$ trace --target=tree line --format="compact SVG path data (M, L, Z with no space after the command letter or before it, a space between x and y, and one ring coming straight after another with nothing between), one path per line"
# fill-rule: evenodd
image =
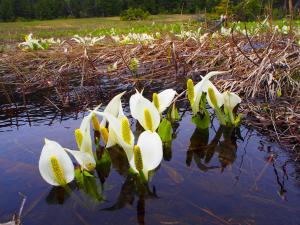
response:
M73 17L79 18L84 17L114 16L119 15L123 11L130 8L141 8L148 11L152 14L165 13L190 13L203 12L214 13L218 14L228 12L235 14L241 18L252 19L265 12L268 6L276 16L282 16L287 12L289 0L206 0L0 0L0 20L7 21L38 19L49 19ZM300 0L293 3L294 7L297 8L299 4Z

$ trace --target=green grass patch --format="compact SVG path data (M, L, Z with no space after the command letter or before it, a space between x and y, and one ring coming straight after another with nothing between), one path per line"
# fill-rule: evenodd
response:
M76 34L81 35L101 35L110 33L111 29L114 27L116 34L135 32L140 33L145 32L168 31L175 27L175 29L181 24L195 19L195 16L191 15L157 15L155 16L150 16L148 20L140 21L121 21L119 17L92 18L74 19L68 19L48 20L40 21L18 22L0 23L0 42L15 41L22 41L25 35L31 33L40 38L61 37L69 37Z

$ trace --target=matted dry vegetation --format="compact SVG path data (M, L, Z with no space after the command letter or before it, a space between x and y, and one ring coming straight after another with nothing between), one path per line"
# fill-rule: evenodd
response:
M158 40L151 44L115 45L107 39L103 45L85 48L70 41L59 47L51 48L45 51L24 52L20 50L12 52L2 53L0 61L0 95L8 104L20 99L25 105L28 97L38 93L47 99L49 103L60 110L76 104L86 105L87 98L91 97L91 92L85 94L80 90L95 87L92 92L99 91L99 95L108 87L132 87L136 86L140 87L155 82L163 83L165 87L175 87L178 92L184 89L185 80L191 77L196 80L210 71L228 71L228 73L215 78L215 81L222 90L228 89L239 93L243 100L241 108L245 116L244 123L268 135L273 139L278 141L292 151L300 150L300 102L299 83L300 53L294 37L271 32L250 38L242 35L213 38L209 35L202 43L191 40L179 40L167 35L164 39ZM129 64L133 58L137 58L139 62L139 68L137 72L133 71ZM107 69L117 62L118 66L115 70ZM47 95L50 91L51 96Z

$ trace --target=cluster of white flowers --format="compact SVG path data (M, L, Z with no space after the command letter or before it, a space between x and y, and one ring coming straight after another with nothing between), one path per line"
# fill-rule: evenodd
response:
M130 33L126 35L112 35L111 37L115 43L123 45L128 44L140 44L147 45L152 43L156 40L160 39L161 37L160 33L151 34L143 33Z
M290 27L286 25L280 26L276 25L274 28L275 30L282 34L286 34L285 35L289 33L290 29Z
M175 90L171 89L167 89L159 93L153 93L152 102L144 97L142 92L137 92L130 97L129 104L131 115L144 129L136 141L128 118L123 111L121 99L125 92L116 95L108 104L103 111L99 111L100 106L90 111L89 115L84 117L79 129L75 130L75 137L77 144L79 150L72 150L64 148L55 141L45 140L45 144L42 150L39 162L39 167L40 173L44 180L50 184L56 186L64 186L73 180L75 175L73 163L68 153L73 156L80 166L82 172L87 171L93 172L96 167L96 161L92 146L91 127L101 135L104 144L107 149L117 145L123 149L127 157L131 170L138 174L146 183L149 178L149 172L157 168L161 163L163 156L163 149L162 138L165 134L160 136L157 132L162 125L167 120L162 118L163 113L172 105L172 112L174 109L174 99L177 94ZM237 126L240 121L240 116L236 117L234 109L242 100L237 95L228 91L221 93L218 90L209 80L212 76L225 73L223 72L212 72L203 77L199 83L194 86L192 80L187 80L187 96L190 102L193 113L196 117L202 110L206 110L206 101L215 111L221 125L228 126ZM98 116L102 118L100 123ZM221 111L222 106L224 113ZM98 138L98 145L100 143Z
M206 113L206 100L212 109L213 108L219 121L221 125L226 126L234 126L234 127L239 125L241 119L241 115L235 115L234 108L241 102L241 98L236 94L229 91L226 91L222 93L217 89L209 79L214 76L224 74L224 72L215 71L217 72L212 72L208 73L205 77L202 77L202 80L194 86L193 82L190 78L187 82L187 95L191 105L192 110L194 115L196 115L201 111L202 115Z
M88 47L88 46L91 47L95 45L101 41L105 38L105 36L101 36L97 37L88 36L82 37L78 35L76 35L70 40L72 40L79 44L83 46Z
M29 33L31 34L25 36L25 41L21 43L18 45L21 49L25 51L42 50L48 49L51 45L56 44L62 44L63 42L59 39L49 38L51 39L38 39L34 38L32 33Z
M181 40L193 40L193 41L202 43L206 40L209 35L208 33L204 33L202 32L202 28L198 28L196 31L190 30L189 31L181 30L182 31L178 34L175 34L175 36Z
M96 166L96 161L93 153L90 129L92 123L94 129L100 133L106 148L109 148L115 145L122 147L127 156L130 165L133 171L137 172L146 182L148 179L148 173L158 167L163 157L163 150L162 141L157 132L161 119L161 115L171 104L176 94L173 89L168 89L158 94L154 93L152 102L147 99L139 92L131 96L129 103L132 117L138 121L145 131L141 133L136 143L127 117L123 112L121 99L125 92L119 94L113 98L102 112L98 111L100 106L97 107L89 113L89 115L83 118L80 128L75 131L75 137L79 150L71 150L63 147L56 142L46 139L39 161L39 168L41 175L45 181L54 186L64 186L74 179L74 166L67 152L73 156L81 167L82 171L93 171ZM101 116L102 120L100 124L97 116Z

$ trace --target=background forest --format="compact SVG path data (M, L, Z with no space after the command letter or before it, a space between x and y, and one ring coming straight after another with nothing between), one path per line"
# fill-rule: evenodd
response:
M243 20L253 20L271 10L274 18L281 18L287 13L289 0L230 0L229 2L226 0L0 0L0 19L3 21L9 21L39 19L49 19L73 17L77 18L88 17L111 16L117 16L123 11L130 8L142 8L152 14L166 13L170 14L177 13L201 13L206 12L216 16L222 14L227 10L230 14L235 15L236 19ZM293 1L295 15L296 15L299 7L300 0L296 1Z

